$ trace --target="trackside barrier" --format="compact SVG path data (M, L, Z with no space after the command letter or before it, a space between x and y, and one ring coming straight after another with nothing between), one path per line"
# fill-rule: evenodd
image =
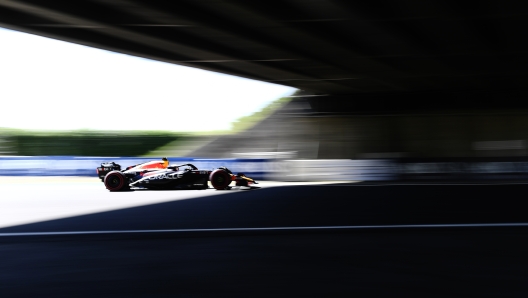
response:
M243 173L258 180L293 181L374 181L399 180L528 180L528 158L511 158L444 160L388 160L376 159L354 160L323 160L279 159L206 159L169 157L170 164L192 163L200 169L209 170L215 169L221 166L226 166L235 173ZM162 158L116 157L87 157L65 156L0 156L0 176L89 176L96 177L96 168L103 162L114 161L124 167Z
M376 181L393 180L397 179L396 170L393 162L389 160L374 159L364 160L342 160L338 159L326 160L297 160L285 160L280 162L280 164L274 167L274 171L269 171L270 175L275 175L268 180L291 181Z
M192 163L200 169L215 169L221 166L227 167L235 173L243 173L258 180L295 181L331 181L386 180L394 179L392 162L384 160L292 160L270 159L206 159L169 157L169 163L174 164ZM148 158L130 157L87 157L65 156L2 156L0 160L0 176L91 176L96 177L96 168L103 162L113 161L124 167L148 161L162 159L153 157Z
M490 157L488 158L429 159L400 159L396 165L398 177L402 180L520 180L524 181L528 180L528 157Z
M284 160L268 172L271 180L294 181L383 181L388 180L411 181L487 181L491 180L514 181L528 181L528 157L489 157L487 158L462 158L440 159L376 159L354 160Z
M191 163L200 169L210 170L225 166L235 173L243 173L258 180L299 181L341 181L364 180L388 180L393 178L391 162L383 160L292 160L270 159L210 159L169 157L169 163L174 164L180 164ZM91 176L96 177L96 169L103 162L113 161L124 167L153 160L160 160L161 158L152 157L148 158L134 157L89 157L67 156L0 156L0 176Z
M162 158L114 157L86 157L64 156L11 156L7 157L0 157L0 176L92 176L96 177L96 169L103 162L107 162L112 161L120 164L123 168L129 166L153 160L159 160ZM264 179L266 168L264 165L267 160L261 159L205 159L183 158L172 158L168 157L170 164L179 164L192 163L200 169L215 169L224 165L236 173L241 172L257 179Z

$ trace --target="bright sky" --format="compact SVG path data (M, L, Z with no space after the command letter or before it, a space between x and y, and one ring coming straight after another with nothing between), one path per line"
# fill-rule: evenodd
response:
M196 131L223 130L230 128L230 123L238 118L257 111L275 99L292 94L295 89L289 87L240 78L106 51L0 28L0 100L1 106L0 127L49 130L95 129L106 130L151 130Z

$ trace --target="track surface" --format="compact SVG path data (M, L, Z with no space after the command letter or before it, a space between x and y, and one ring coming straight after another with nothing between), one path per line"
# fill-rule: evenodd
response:
M216 195L227 194L225 192L212 189L204 190L156 191L109 192L97 178L89 177L5 177L0 177L0 228L11 226L93 213L164 202ZM260 184L269 187L279 186L293 183L288 183L264 181Z
M351 184L273 187L247 192L242 191L135 207L0 229L0 287L0 297L50 296L55 297L327 297L358 295L362 297L398 296L447 297L526 297L528 293L528 227L357 229L333 230L283 230L213 231L220 228L306 227L460 223L528 223L523 201L528 185L413 185L371 186ZM9 236L9 233L101 231L163 230L214 229L212 231L121 233L78 235Z

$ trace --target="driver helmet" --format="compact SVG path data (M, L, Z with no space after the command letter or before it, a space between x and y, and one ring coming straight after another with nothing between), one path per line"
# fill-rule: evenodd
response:
M163 167L166 168L168 167L169 163L168 159L165 157L162 158L163 163Z

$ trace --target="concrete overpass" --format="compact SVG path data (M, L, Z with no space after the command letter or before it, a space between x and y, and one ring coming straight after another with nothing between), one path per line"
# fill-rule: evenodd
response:
M324 138L334 133L335 138L321 142L345 147L332 151L344 153L330 156L352 158L376 152L409 152L421 156L449 143L440 156L470 156L479 141L528 140L526 116L528 88L528 43L524 35L528 28L528 3L517 1L482 1L477 5L455 1L310 1L301 0L269 1L232 1L92 0L74 1L0 0L0 26L85 45L152 59L295 87L316 96L306 97L312 106L311 122L316 122ZM369 135L365 139L350 136L352 126L355 135ZM368 143L381 145L358 146L350 144L364 144L368 138ZM314 120L313 116L331 118L324 120ZM500 112L502 118L493 117Z

